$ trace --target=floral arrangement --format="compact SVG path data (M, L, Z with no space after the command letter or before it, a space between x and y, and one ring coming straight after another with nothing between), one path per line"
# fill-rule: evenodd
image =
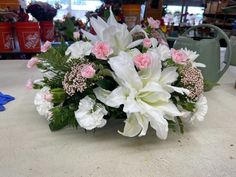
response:
M46 2L34 1L35 2L31 2L27 7L26 12L31 14L36 20L40 22L43 21L52 21L53 19L57 14L57 9L61 8L59 4L54 5L56 6L54 7L47 3Z
M191 121L195 119L202 121L207 111L207 101L203 93L203 77L200 70L196 67L202 67L203 65L194 61L198 56L195 52L185 49L177 50L168 48L168 46L161 44L154 38L150 37L149 30L142 28L138 25L129 32L126 24L119 24L116 20L112 12L110 12L110 16L107 22L99 17L95 18L91 18L91 24L97 34L95 35L83 30L83 40L78 40L69 46L63 44L56 48L52 47L49 41L42 46L42 53L28 61L27 67L30 68L36 66L43 72L43 79L28 81L27 88L41 89L36 94L34 103L39 114L46 117L49 122L49 126L52 131L61 129L67 126L81 127L87 130L91 130L104 127L107 123L109 119L123 119L125 124L124 129L117 131L122 135L129 137L140 136L145 136L149 126L153 128L160 139L166 139L170 129L183 131L184 122ZM149 19L149 28L157 28L159 21L153 19ZM133 36L137 33L143 33L145 38L135 39Z

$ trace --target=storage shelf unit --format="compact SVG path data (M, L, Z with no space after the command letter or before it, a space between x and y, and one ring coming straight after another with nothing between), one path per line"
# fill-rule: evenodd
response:
M233 9L234 8L230 8L234 10L229 11L231 12L227 12L223 9L227 9L236 5L236 1L234 0L207 0L206 3L206 8L204 14L203 13L204 18L203 22L215 25L221 28L230 36L232 32L233 26L236 19L236 10Z

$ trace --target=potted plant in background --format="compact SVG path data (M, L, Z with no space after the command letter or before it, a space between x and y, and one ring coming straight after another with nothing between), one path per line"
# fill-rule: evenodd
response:
M59 4L55 4L55 7L45 2L41 2L35 1L36 2L31 2L28 6L26 10L26 12L31 14L38 22L40 22L41 33L41 37L42 41L53 41L54 39L54 28L53 19L57 14L57 9L61 8Z
M20 10L18 14L18 19L16 23L15 24L15 28L18 39L19 44L21 52L26 52L24 53L31 52L39 52L40 50L40 31L38 22L29 21L29 17L27 13L26 13L24 9L20 8Z
M14 49L14 42L13 27L13 23L12 23L17 16L17 14L7 9L3 9L1 10L0 11L0 53L4 53L13 51Z

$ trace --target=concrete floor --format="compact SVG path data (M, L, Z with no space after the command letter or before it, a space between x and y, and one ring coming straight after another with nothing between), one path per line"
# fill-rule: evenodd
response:
M185 127L185 134L174 133L170 131L167 141L162 141L156 138L154 131L150 129L146 137L138 138L127 138L122 136L117 133L117 129L122 129L123 125L122 121L111 121L102 129L97 130L95 134L91 132L85 134L81 128L77 130L69 128L56 132L50 132L46 120L38 115L33 104L33 99L36 91L26 91L24 87L25 83L28 78L36 79L39 74L34 70L27 70L25 67L27 61L0 61L0 91L15 96L16 100L7 104L6 111L0 113L0 177L192 177L236 177L236 91L233 86L236 80L236 67L231 67L220 81L221 85L206 93L209 104L209 110L204 122L191 124Z

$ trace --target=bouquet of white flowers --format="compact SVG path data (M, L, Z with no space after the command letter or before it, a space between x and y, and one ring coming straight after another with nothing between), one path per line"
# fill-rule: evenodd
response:
M115 118L123 118L125 123L124 129L118 132L122 135L130 137L146 135L149 125L156 131L156 135L161 139L166 139L169 128L176 130L179 126L183 132L183 121L187 120L191 121L195 119L202 121L207 111L207 103L206 99L203 95L204 88L202 72L196 67L203 65L193 61L199 56L195 52L184 49L179 50L171 49L164 43L158 42L157 39L150 37L149 32L158 28L159 21L151 18L148 21L150 25L146 28L137 25L129 32L126 24L118 24L111 11L110 16L107 22L100 18L92 18L91 23L96 35L83 31L83 40L75 42L69 46L62 44L57 47L51 47L50 43L46 42L42 48L42 53L28 61L28 69L36 65L44 74L43 79L37 80L28 83L28 87L32 87L40 90L36 95L34 102L40 115L45 116L49 122L49 126L51 130L57 130L68 126L81 127L87 130L92 130L96 128L101 128L106 125L108 119ZM138 38L136 34L141 34Z

